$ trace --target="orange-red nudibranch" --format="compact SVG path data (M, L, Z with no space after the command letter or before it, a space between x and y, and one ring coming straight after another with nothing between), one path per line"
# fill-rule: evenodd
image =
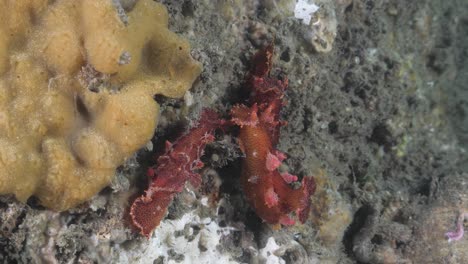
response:
M274 224L291 225L295 223L290 213L295 212L297 217L301 222L305 221L308 215L310 206L310 196L315 190L315 183L312 177L304 177L300 188L294 189L289 184L298 181L297 176L286 173L279 173L278 168L287 155L275 149L279 136L280 126L284 124L280 119L280 111L283 104L284 92L288 84L287 79L281 80L268 76L272 65L273 48L271 44L257 53L253 59L253 67L246 83L251 93L249 100L250 107L243 105L237 105L231 110L232 122L240 126L239 139L240 146L245 155L242 166L241 182L247 199L258 215L267 223Z

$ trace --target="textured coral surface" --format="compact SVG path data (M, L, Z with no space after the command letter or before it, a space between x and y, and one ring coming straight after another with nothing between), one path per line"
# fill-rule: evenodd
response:
M60 1L34 0L23 0L15 1L1 0L0 16L0 194L13 194L21 201L25 201L34 194L44 206L57 210L68 209L88 199L110 183L117 166L152 138L157 121L159 106L152 98L156 93L172 97L181 97L200 73L200 66L189 56L189 44L167 29L168 15L164 6L149 0L141 0L126 10L118 1L104 0Z

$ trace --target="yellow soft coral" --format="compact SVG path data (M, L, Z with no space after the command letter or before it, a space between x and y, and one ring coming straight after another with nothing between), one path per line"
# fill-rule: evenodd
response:
M15 0L0 0L0 115L0 194L14 194L23 202L35 194L44 206L57 210L65 210L87 200L109 184L117 167L128 157L150 140L157 123L159 105L152 99L155 94L176 97L182 96L200 73L201 67L189 56L189 44L168 30L168 15L166 9L160 4L150 0L139 0L132 9L126 12L114 0Z

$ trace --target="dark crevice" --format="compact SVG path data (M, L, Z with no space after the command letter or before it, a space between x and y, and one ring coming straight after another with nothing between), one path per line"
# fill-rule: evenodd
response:
M82 116L85 121L90 122L91 120L91 115L81 97L77 96L75 101L77 112Z
M350 258L355 259L357 259L356 258L353 251L353 245L354 247L353 240L354 236L363 228L365 224L368 217L374 213L374 209L369 205L363 205L362 207L358 209L358 211L354 214L353 221L350 226L349 226L345 232L342 242L345 248L345 252Z

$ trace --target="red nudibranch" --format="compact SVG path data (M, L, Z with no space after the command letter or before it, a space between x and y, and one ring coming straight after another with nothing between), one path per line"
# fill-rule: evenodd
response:
M166 142L166 152L157 159L157 165L149 168L148 173L150 184L145 193L134 201L130 209L130 215L132 223L139 231L143 235L149 238L152 232L159 224L162 219L165 215L168 207L176 194L181 192L187 181L196 188L200 186L201 182L201 176L195 170L202 168L203 164L200 159L207 144L214 141L214 131L224 123L214 111L208 110L204 110L198 123L183 136L178 139L173 143Z
M287 79L281 80L269 76L272 64L273 46L270 45L258 52L253 59L253 68L247 79L247 87L251 93L249 100L250 107L243 105L236 105L231 111L233 122L240 126L239 143L245 155L242 166L241 183L248 201L262 219L269 224L293 225L295 222L289 213L295 212L298 219L303 223L307 219L310 208L310 196L315 192L315 183L312 177L304 177L300 188L294 189L289 184L297 181L298 177L287 173L279 173L278 168L287 156L273 147L278 143L280 127L286 123L280 120L280 111L283 105L284 92L288 84Z
M312 177L304 177L299 188L292 188L290 184L298 181L298 177L287 173L279 173L278 168L287 156L274 148L279 139L280 127L286 123L280 119L280 112L283 105L284 92L288 84L287 79L282 80L275 78L269 77L272 64L273 46L270 45L258 52L253 59L253 67L247 78L246 84L251 93L248 103L250 107L243 105L235 105L231 111L232 118L231 123L240 126L239 139L240 146L245 155L242 166L241 183L247 199L256 212L265 222L275 225L293 225L296 221L290 216L293 211L301 222L306 222L310 209L310 196L315 192L315 183ZM199 123L172 144L167 141L165 153L157 159L157 165L150 168L148 172L150 183L145 193L134 201L130 209L130 215L132 223L142 235L149 237L165 215L168 207L176 194L181 192L187 181L197 188L201 183L201 176L194 171L204 166L200 159L203 153L205 146L214 141L214 131L227 124L212 110L203 110Z

